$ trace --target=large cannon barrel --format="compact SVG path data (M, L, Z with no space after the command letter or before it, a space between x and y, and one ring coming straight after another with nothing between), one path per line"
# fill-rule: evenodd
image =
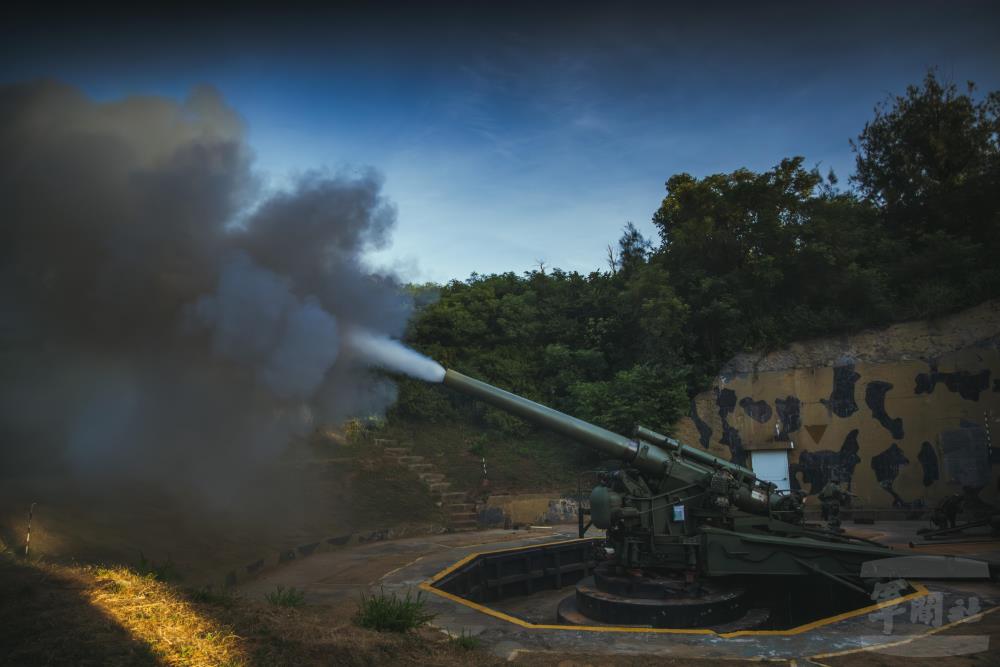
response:
M709 453L684 444L677 440L642 426L637 426L635 435L640 439L651 443L676 455L683 459L696 462L711 468L725 468L738 478L757 480L755 473L750 469L717 457Z
M530 422L565 436L581 444L601 452L611 457L628 461L635 459L638 451L638 443L633 440L504 390L449 369L446 371L443 384L524 419Z
M445 374L443 383L456 390L557 433L606 455L623 461L649 475L656 476L673 475L685 489L695 480L711 474L714 470L725 469L742 483L732 497L734 505L749 512L764 514L768 513L769 491L758 486L766 483L759 480L750 469L719 458L641 426L636 431L637 439L631 439L449 369Z

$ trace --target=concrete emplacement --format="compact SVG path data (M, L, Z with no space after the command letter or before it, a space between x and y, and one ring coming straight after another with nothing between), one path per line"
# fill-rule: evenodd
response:
M540 545L563 550L591 540L565 539L570 536L562 532L545 538L513 536L505 542L492 542L487 548L451 547L447 553L429 553L381 578L384 589L402 591L415 586L428 593L428 607L437 615L434 624L451 635L476 634L494 653L509 657L525 652L668 654L677 657L712 657L742 659L791 659L868 649L907 650L906 646L918 638L938 633L944 624L931 622L913 610L935 607L945 610L976 608L978 614L989 614L1000 608L1000 590L992 583L961 581L935 581L911 582L912 589L899 596L782 629L724 631L719 628L660 628L606 625L569 625L556 621L555 605L573 591L571 586L553 587L483 605L441 588L441 583L492 556L539 550ZM951 655L974 651L967 641L963 648L937 649ZM973 644L990 639L976 636Z
M436 615L431 624L450 635L476 636L484 650L506 659L536 653L560 657L613 655L669 657L681 663L698 660L795 660L802 664L844 664L825 657L857 654L857 661L873 651L883 657L890 652L899 660L932 656L961 656L958 664L991 664L978 654L1000 644L1000 626L995 620L1000 609L1000 585L987 581L936 580L930 577L910 580L922 595L875 604L848 617L832 618L784 631L723 634L698 629L678 632L637 628L610 629L602 627L587 629L555 623L555 604L571 591L571 586L546 600L545 593L511 599L503 609L484 610L431 590L446 570L481 555L575 539L576 525L557 525L546 529L519 531L494 529L413 536L353 544L285 562L238 583L239 593L261 600L278 585L304 590L307 604L325 606L338 618L355 613L359 593L380 589L402 595L420 588L428 611ZM952 553L1000 563L1000 541L992 540L962 544L907 546L924 521L880 521L876 526L854 531L889 545L907 557L927 553Z
M911 592L874 604L860 607L781 630L740 630L725 631L718 627L642 627L595 622L588 624L563 618L565 602L574 600L573 594L565 597L569 587L557 585L551 589L552 577L575 575L571 580L589 582L587 575L594 565L563 560L564 566L493 579L494 587L506 584L509 590L517 583L534 583L535 592L524 595L499 593L495 602L488 604L480 603L445 588L458 589L456 585L446 586L458 576L474 574L492 558L501 557L535 556L549 552L568 552L567 547L585 547L600 540L576 539L472 553L434 575L431 579L420 584L421 589L480 612L522 627L532 629L573 630L591 632L610 632L712 635L725 638L765 635L770 636L792 636L839 621L859 616L926 596L931 592L921 584L915 584ZM562 623L544 623L527 621L523 616L537 615L538 604L560 600L558 616ZM522 598L520 605L515 598Z

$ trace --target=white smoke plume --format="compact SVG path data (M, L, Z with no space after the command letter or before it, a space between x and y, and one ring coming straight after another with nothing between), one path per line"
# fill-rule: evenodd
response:
M443 382L445 375L445 369L435 361L407 347L398 341L363 330L357 329L349 331L346 337L345 345L356 352L359 358L372 365L430 382Z

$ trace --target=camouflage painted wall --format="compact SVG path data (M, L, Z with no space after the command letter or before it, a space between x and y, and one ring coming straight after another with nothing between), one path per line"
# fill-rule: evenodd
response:
M752 465L753 450L787 449L789 454L791 486L815 495L835 472L869 508L932 508L939 499L966 486L981 488L981 499L1000 505L1000 449L990 449L990 430L1000 430L1000 302L990 302L940 321L907 323L846 338L809 341L766 355L742 355L732 360L716 380L715 387L695 398L690 416L677 424L676 435L690 444L699 443L717 455Z

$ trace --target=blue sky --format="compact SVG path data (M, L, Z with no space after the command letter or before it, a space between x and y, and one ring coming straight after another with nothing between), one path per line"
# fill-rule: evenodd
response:
M385 176L385 193L396 203L399 216L392 246L368 257L372 265L396 270L405 279L443 281L478 273L530 270L541 260L549 267L588 271L605 267L605 246L616 240L626 220L654 236L649 220L663 196L665 179L682 170L699 176L743 167L762 170L793 154L838 173L844 185L854 163L848 140L858 134L877 102L917 81L933 66L945 80L978 82L981 91L1000 89L1000 12L988 2L936 3L883 2L810 5L796 3L699 3L695 5L529 4L354 5L354 9L271 16L262 13L63 17L58 23L32 16L5 21L1 80L16 81L43 76L69 81L101 99L146 92L181 98L196 84L212 84L244 116L260 170L277 186L302 170L374 167Z

